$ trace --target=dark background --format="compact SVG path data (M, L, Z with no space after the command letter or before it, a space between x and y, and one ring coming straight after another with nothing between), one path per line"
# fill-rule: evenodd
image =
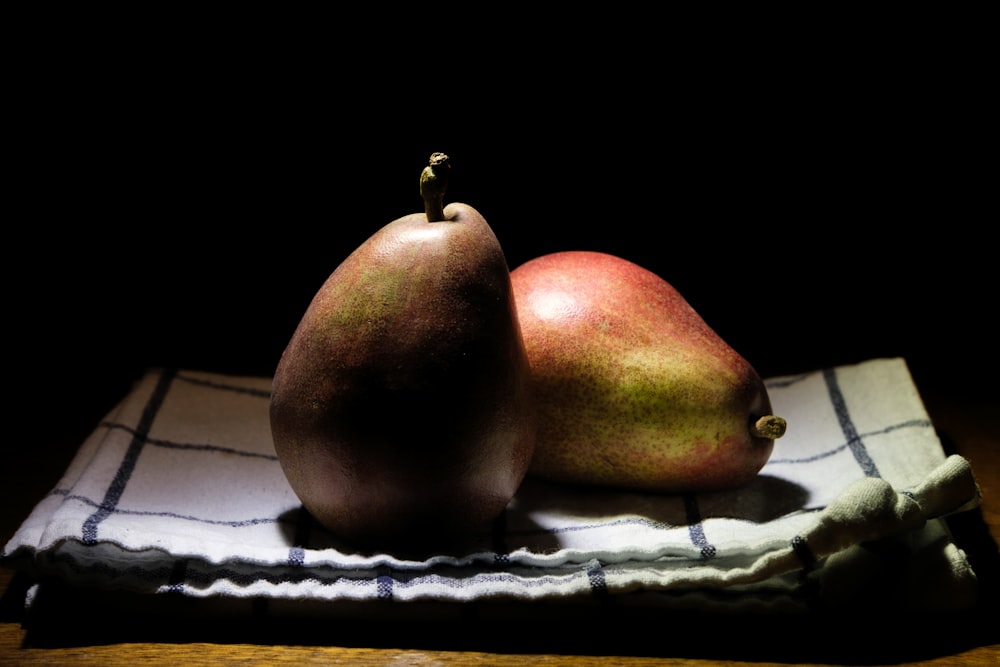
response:
M244 374L269 375L313 293L341 260L379 226L421 207L416 180L431 151L447 151L455 164L449 199L474 205L492 225L512 267L541 254L570 248L612 252L655 271L679 289L717 332L766 376L802 372L884 356L905 357L921 394L933 398L944 419L974 418L951 426L972 453L994 436L998 408L996 190L995 23L960 9L893 7L882 17L871 6L848 12L705 8L705 16L635 15L626 5L559 6L549 18L538 8L475 6L474 17L431 5L408 6L434 25L408 21L400 7L372 6L381 15L365 19L336 5L331 17L256 15L246 6L214 18L205 7L153 11L41 8L28 20L8 9L2 86L4 181L4 426L0 467L0 540L6 540L65 470L80 443L147 368L168 366ZM978 513L951 522L985 584L997 550ZM968 633L928 634L965 647Z
M613 50L604 44L512 60L512 41L500 57L468 62L462 48L428 55L418 48L358 65L358 53L331 52L328 42L305 42L284 51L253 40L221 48L210 39L147 43L140 33L125 41L46 42L25 59L7 103L13 112L6 249L8 388L14 417L34 443L40 431L87 432L147 367L167 366L268 375L317 287L345 256L379 226L421 208L418 175L431 151L448 152L455 167L447 200L473 204L494 227L511 267L547 252L583 248L617 254L653 270L680 290L711 326L766 377L887 356L906 357L919 388L980 399L997 396L995 202L993 123L975 42L883 44L876 34L862 44L832 39L805 53L807 34L793 48L753 43L717 56L712 44L690 50L639 40Z

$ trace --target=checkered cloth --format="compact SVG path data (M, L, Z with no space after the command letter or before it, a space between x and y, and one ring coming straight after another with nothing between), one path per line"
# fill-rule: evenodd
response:
M559 487L528 477L490 533L477 536L467 550L414 560L383 553L359 553L311 520L286 482L272 446L268 421L269 378L155 369L144 375L83 444L56 487L40 501L3 550L2 564L84 587L200 597L345 602L386 599L401 601L614 601L689 609L777 611L876 605L913 609L957 609L972 604L977 579L941 517L976 506L981 496L967 460L944 453L903 359L881 359L766 381L774 409L790 425L755 482L732 492L668 495Z

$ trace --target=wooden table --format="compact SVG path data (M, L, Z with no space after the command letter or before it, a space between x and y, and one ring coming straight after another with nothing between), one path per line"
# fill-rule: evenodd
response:
M982 583L982 598L976 609L958 614L888 618L839 618L670 615L640 618L606 612L547 619L498 619L473 613L454 621L399 622L373 618L324 622L272 623L243 617L226 623L192 615L187 621L167 621L156 615L117 615L97 604L92 612L106 621L95 635L92 622L79 626L53 621L26 626L22 606L25 578L0 568L0 665L193 665L197 664L504 665L707 665L842 664L901 664L983 666L1000 664L1000 553L1000 410L994 398L952 396L920 390L946 448L969 459L985 496L981 509L951 518L950 524L959 545L965 549ZM6 541L37 501L53 486L93 423L79 419L53 426L53 450L9 451L0 478L5 500L0 515L0 538Z

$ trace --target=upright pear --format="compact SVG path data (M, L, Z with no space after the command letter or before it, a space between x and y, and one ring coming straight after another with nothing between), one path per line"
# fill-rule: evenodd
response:
M785 420L773 415L765 386L752 365L717 335L673 286L657 275L623 258L599 252L569 251L540 256L515 268L510 274L537 397L539 431L530 474L552 481L671 493L732 489L752 481L770 457L775 439L785 433Z
M276 366L270 403L270 422L275 449L286 477L307 510L335 534L365 548L405 550L444 547L490 527L513 496L526 473L534 448L535 424L528 364L513 299L508 264L493 230L473 207L460 203L442 204L450 165L447 155L435 153L420 179L426 210L391 221L368 238L335 269L316 293Z

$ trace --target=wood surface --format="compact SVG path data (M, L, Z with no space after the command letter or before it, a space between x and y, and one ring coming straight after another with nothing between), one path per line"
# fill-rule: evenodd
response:
M958 614L888 618L726 617L659 616L651 618L617 616L613 613L545 619L496 619L471 615L451 621L402 622L371 617L320 623L311 620L285 624L239 617L226 622L191 616L188 623L135 614L114 614L109 605L94 605L94 618L72 622L57 618L28 622L23 613L24 576L0 568L0 665L225 665L497 665L635 666L644 665L736 666L861 664L984 667L1000 664L1000 594L997 583L1000 578L1000 416L993 401L925 392L921 393L947 451L964 455L971 463L985 498L981 508L952 518L950 525L960 546L965 549L980 579L982 598L976 609ZM29 510L55 482L73 454L77 433L64 433L65 446L57 456L36 452L7 455L12 465L4 467L5 501L1 526L6 540Z

